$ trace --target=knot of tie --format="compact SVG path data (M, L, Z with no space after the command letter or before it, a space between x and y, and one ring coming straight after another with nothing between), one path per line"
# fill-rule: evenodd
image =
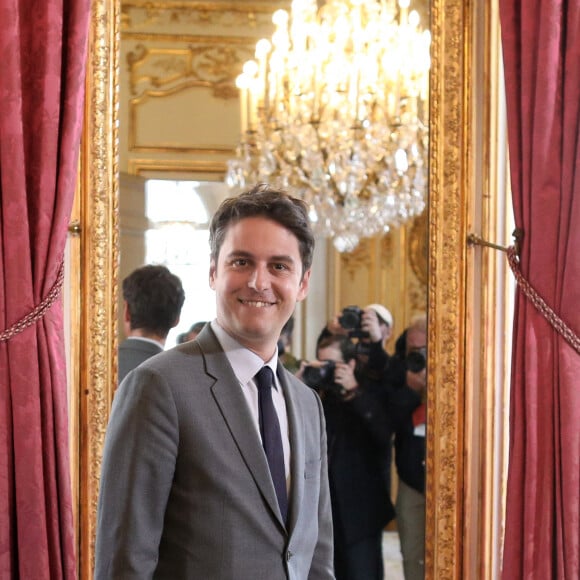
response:
M273 373L270 367L264 365L255 377L258 388L259 412L259 424L262 441L283 520L286 520L288 504L286 486L285 465L279 421L272 399Z
M270 389L273 385L273 374L272 370L269 366L265 365L260 369L256 375L256 382L259 390L266 390Z

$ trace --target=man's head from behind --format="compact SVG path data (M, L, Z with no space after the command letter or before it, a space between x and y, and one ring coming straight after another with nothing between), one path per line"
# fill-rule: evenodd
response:
M127 328L130 332L139 331L143 335L155 335L164 339L172 328L178 323L185 296L181 280L164 266L160 265L146 265L135 270L123 280L122 289L125 302L125 320Z
M410 352L419 351L426 348L427 340L427 320L425 315L417 315L412 319L410 324L406 330L406 345L405 343L406 354L409 354Z
M364 310L371 310L375 312L379 323L380 332L382 341L386 341L391 337L393 326L393 317L390 311L386 307L381 304L374 303L367 306Z

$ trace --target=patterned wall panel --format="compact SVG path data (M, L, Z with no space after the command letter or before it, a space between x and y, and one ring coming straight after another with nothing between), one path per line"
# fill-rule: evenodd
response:
M252 57L257 39L272 35L271 15L277 8L289 6L289 2L215 2L127 0L122 3L121 25L120 94L120 169L134 174L136 167L147 167L149 175L200 177L200 173L207 174L208 163L218 167L221 171L213 174L216 179L222 177L226 161L232 156L239 138L240 125L238 92L235 86L235 79L245 61Z

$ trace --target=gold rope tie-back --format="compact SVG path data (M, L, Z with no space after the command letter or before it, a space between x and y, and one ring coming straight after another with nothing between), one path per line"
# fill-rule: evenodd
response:
M61 263L56 280L45 299L28 314L0 334L0 342L4 342L9 340L14 336L18 334L44 317L46 313L56 301L62 289L64 278L64 259Z
M515 245L504 247L484 240L477 235L472 233L467 236L467 242L471 245L479 245L503 251L507 254L508 262L518 285L524 294L557 332L572 346L576 352L580 354L580 339L574 332L553 310L536 291L524 277L519 267L519 253L518 248L523 236L523 232L519 230L514 231Z
M532 303L535 307L561 336L580 354L580 339L574 332L551 308L523 276L519 268L519 260L515 246L510 246L507 250L508 262L519 286L525 295Z

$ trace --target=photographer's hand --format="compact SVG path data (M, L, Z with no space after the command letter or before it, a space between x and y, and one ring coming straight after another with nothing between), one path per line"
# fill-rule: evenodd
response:
M377 313L373 309L368 308L363 311L361 322L361 328L369 334L369 338L371 342L377 342L382 341L382 334L379 319Z
M305 360L300 360L300 365L298 369L295 374L295 375L298 379L302 380L303 375L305 367L310 364L309 362Z
M343 395L345 400L353 398L359 386L354 374L356 363L357 362L353 359L347 363L337 362L335 367L334 378L335 382L342 387L344 391Z
M327 324L326 329L333 335L337 335L348 336L348 330L342 327L339 321L340 312L330 320Z

